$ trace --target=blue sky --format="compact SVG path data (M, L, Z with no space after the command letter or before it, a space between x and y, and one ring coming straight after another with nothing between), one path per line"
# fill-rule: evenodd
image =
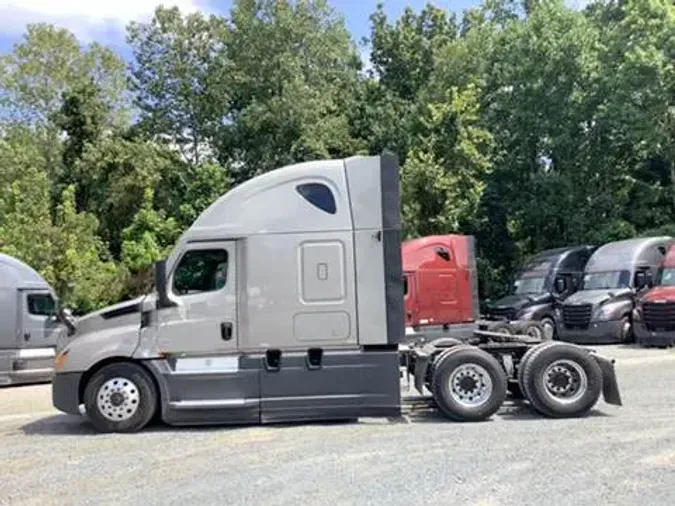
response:
M196 10L207 12L219 12L227 14L231 6L231 0L143 0L101 0L97 2L90 0L0 0L0 52L10 51L13 43L21 38L27 23L38 22L48 22L70 29L84 42L95 40L114 46L122 53L126 53L124 41L124 26L131 20L144 20L151 16L155 6L160 3L177 5L186 12ZM376 8L377 0L329 0L330 4L337 10L344 14L346 23L356 40L369 35L369 16ZM421 10L428 0L384 0L385 9L392 19L397 18L408 5L416 10ZM460 13L463 9L478 4L480 0L461 0L437 1L431 0L434 5Z

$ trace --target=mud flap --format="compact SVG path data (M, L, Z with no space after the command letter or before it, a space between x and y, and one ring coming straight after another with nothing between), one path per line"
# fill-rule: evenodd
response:
M614 405L621 406L622 402L615 371L614 361L592 354L591 356L596 360L602 372L603 382L603 397L606 403Z

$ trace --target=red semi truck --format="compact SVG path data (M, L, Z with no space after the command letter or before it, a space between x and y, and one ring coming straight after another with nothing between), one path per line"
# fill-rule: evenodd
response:
M451 324L474 323L478 318L478 291L476 267L472 237L459 235L446 235L424 237L403 242L402 255L404 275L404 295L407 325L413 327L441 324Z
M668 251L660 268L657 273L654 286L640 297L633 312L633 329L636 342L645 347L658 346L673 346L675 342L675 246L672 246Z
M517 333L540 339L544 336L543 328L538 321L509 321L501 319L483 318L479 315L478 280L475 253L475 239L471 236L451 234L430 236L409 240L403 243L402 256L404 279L404 299L407 333L410 337L419 334L428 335L436 330L438 337L453 337L463 339L473 336L475 330L483 330L511 334Z

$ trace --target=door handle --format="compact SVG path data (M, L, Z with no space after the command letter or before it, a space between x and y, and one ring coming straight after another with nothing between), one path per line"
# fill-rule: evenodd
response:
M231 339L233 334L233 326L232 322L222 322L221 325L221 337L222 339L227 341Z
M24 335L24 339L25 341L29 341L31 337L31 334L29 332L25 332Z

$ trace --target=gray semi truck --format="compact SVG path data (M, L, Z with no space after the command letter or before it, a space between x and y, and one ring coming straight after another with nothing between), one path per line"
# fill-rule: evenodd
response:
M560 340L577 343L593 344L630 342L633 338L633 326L632 315L636 302L636 298L652 285L655 279L668 250L675 241L671 236L630 239L608 243L597 249L586 264L583 281L580 290L565 299L559 307L558 334ZM559 278L556 282L561 289L564 285L565 281Z
M491 417L505 401L508 381L516 381L535 410L549 417L581 416L594 406L602 393L607 403L621 405L613 362L569 343L535 341L524 337L477 331L470 343L446 338L427 343L406 343L403 297L399 171L395 156L386 155L309 162L283 167L248 180L219 198L184 233L167 259L156 263L154 293L86 315L59 338L52 392L53 404L64 413L85 414L99 431L129 432L140 430L156 417L169 424L242 424L400 416L408 398L402 394L401 374L411 377L420 396L454 421L477 421Z
M63 327L57 317L57 305L58 299L53 289L45 279L30 266L16 258L5 254L0 254L0 385L15 385L50 381L54 371L55 349L59 332Z
M505 296L490 304L487 313L488 318L503 319L507 321L525 320L539 321L543 329L545 340L556 339L556 303L575 292L581 284L585 265L597 247L589 245L544 250L528 258L518 274L514 284L513 293ZM555 280L559 278L565 280L564 290L558 293Z

